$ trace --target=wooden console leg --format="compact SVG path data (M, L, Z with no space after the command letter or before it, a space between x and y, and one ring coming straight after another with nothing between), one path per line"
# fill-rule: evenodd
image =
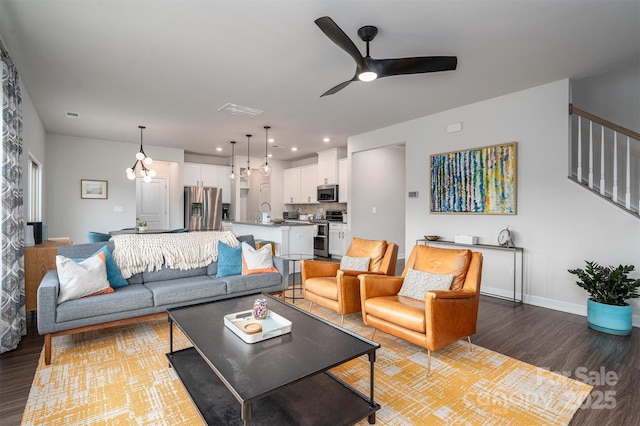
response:
M51 353L52 339L52 335L50 334L45 334L44 339L45 360L45 365L50 365L51 361Z

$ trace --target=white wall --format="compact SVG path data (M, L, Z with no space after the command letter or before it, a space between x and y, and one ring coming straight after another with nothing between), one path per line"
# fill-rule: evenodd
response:
M399 258L405 258L405 216L404 212L405 188L405 150L403 146L393 146L355 152L351 156L351 163L349 205L358 207L350 210L351 236L369 239L382 239L399 244ZM354 190L352 188L366 188L370 189L366 191Z
M640 132L640 61L627 67L592 77L574 80L572 84L572 100L575 106L579 108L634 131Z
M569 119L568 114L569 80L556 82L454 109L350 138L349 151L382 146L401 141L406 141L406 189L419 191L419 199L405 199L406 219L406 252L410 251L415 241L427 233L440 235L449 240L456 234L478 235L481 243L495 244L498 232L509 224L515 235L515 244L525 249L525 301L532 304L586 315L586 293L575 284L574 276L567 272L568 268L584 267L584 260L593 260L603 264L634 264L640 268L640 223L574 184L567 179ZM518 142L517 163L517 215L461 215L429 214L429 188L428 161L431 154L505 143ZM512 273L510 263L495 252L486 250L482 287L509 291ZM446 134L446 125L462 121L464 129L459 133ZM640 325L640 304L633 298L634 325ZM370 207L350 203L350 211L357 215ZM351 187L352 192L376 191L365 184Z
M49 237L69 236L75 243L87 243L86 232L91 231L105 232L135 226L136 196L135 181L128 180L124 171L134 163L138 145L134 144L52 134L46 134L46 159L47 169L45 191L48 212L45 223L49 228ZM170 218L171 228L183 227L183 204L182 177L179 173L183 165L184 150L145 145L145 152L156 161L174 162L179 167L164 165L163 172L174 174L170 178ZM108 180L108 199L102 200L80 198L80 179ZM115 212L113 207L123 207L123 212Z
M20 81L20 87L22 99L23 142L22 166L23 168L23 187L25 191L24 197L25 203L29 196L27 185L27 177L29 153L31 153L41 165L41 174L43 177L43 185L46 178L45 155L45 141L46 137L44 128L36 110L24 84ZM44 198L41 202L41 218L43 221L46 216ZM26 224L28 211L25 204L23 211Z

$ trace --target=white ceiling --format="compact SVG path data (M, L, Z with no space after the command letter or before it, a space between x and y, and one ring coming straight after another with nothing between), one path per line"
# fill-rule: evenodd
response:
M252 133L251 153L264 153L264 124L272 125L271 135L281 147L270 150L279 161L303 158L333 146L346 146L347 137L448 109L564 78L581 78L616 69L638 61L640 53L640 0L513 0L509 1L299 0L136 0L122 1L68 0L0 0L0 33L15 62L47 132L139 143L138 124L146 125L145 144L183 148L186 152L229 157L231 140L238 140L237 152L246 153L246 133ZM355 62L327 38L314 23L316 17L331 16L363 52L365 47L356 34L362 25L376 25L380 30L370 49L373 58L437 55L458 55L458 70L451 72L391 77L368 83L356 82L335 95L319 98L327 89L354 76ZM237 117L216 111L228 101L266 111L256 118ZM80 114L76 120L65 117L67 111ZM326 135L333 140L328 144L321 141Z

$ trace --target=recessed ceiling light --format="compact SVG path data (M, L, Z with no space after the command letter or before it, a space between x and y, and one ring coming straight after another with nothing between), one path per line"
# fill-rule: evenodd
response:
M297 151L297 147L293 147L292 146L291 151Z
M272 158L273 155L272 154L268 154L268 158Z
M270 143L274 143L275 141L275 139L273 138L269 138L268 141Z
M221 147L217 147L216 150L216 151L221 152L223 149Z
M332 140L328 137L324 137L323 140L323 142L327 143L331 141Z

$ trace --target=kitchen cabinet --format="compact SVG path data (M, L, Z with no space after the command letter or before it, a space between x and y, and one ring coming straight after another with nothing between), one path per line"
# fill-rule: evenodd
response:
M231 171L228 166L223 166L193 163L184 163L183 178L184 186L195 186L214 187L222 189L222 203L231 203L231 184L227 174Z
M301 168L300 181L300 197L302 203L317 203L317 187L318 165L302 166Z
M284 194L284 203L287 204L300 203L300 168L295 168L285 169L283 173L284 181L283 196Z
M338 160L346 155L346 150L339 148L334 148L322 152L318 152L318 174L317 185L334 184L338 184Z
M348 183L349 167L348 158L338 160L338 171L339 199L338 203L348 203L348 194L349 190Z
M351 233L349 228L347 224L333 223L329 223L329 252L330 256L338 256L340 257L344 256L351 242Z
M283 192L285 204L309 204L317 202L317 165L309 165L284 170L284 185Z

